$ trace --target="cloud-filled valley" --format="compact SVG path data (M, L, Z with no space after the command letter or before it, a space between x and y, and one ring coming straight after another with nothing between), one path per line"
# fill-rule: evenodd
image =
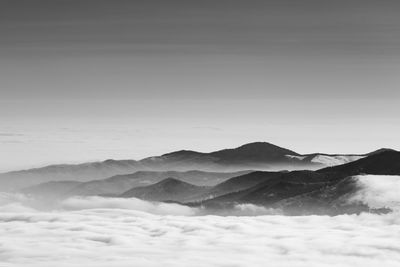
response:
M76 165L61 165L3 174L0 196L0 266L10 267L91 266L141 267L170 266L218 267L237 266L355 266L397 266L400 259L400 195L400 152L385 149L358 156L317 154L304 155L266 143L253 143L236 148L207 153L183 150L139 161L109 161ZM295 169L308 166L313 159L320 157L333 160L316 170L273 170L290 163ZM272 170L242 169L243 166L272 166ZM210 162L225 168L212 171L200 167L208 167ZM142 164L152 167L147 170L136 170ZM101 175L95 179L77 174ZM195 164L201 170L187 170ZM223 172L228 169L237 169L233 172ZM66 181L60 177L75 178Z
M367 213L333 216L284 216L272 210L252 205L241 205L228 212L217 215L210 214L199 208L192 208L176 204L149 202L133 198L71 197L46 208L30 197L22 194L2 193L0 197L0 260L3 266L98 266L159 266L160 262L166 266L262 266L267 264L271 266L397 266L400 259L400 217L398 211L400 199L397 193L400 183L400 176L386 176L366 175L355 177L361 189L355 194L348 196L348 201L361 201L390 207L394 212L379 215Z
M324 216L308 216L294 217L275 215L242 217L157 215L131 210L107 208L64 212L2 213L0 218L1 224L1 233L0 260L7 266L83 266L159 266L160 262L167 266L259 266L267 264L274 266L332 266L332 261L339 266L353 266L357 264L364 266L397 266L400 259L400 246L398 242L400 235L398 214L379 215L365 214L360 215Z

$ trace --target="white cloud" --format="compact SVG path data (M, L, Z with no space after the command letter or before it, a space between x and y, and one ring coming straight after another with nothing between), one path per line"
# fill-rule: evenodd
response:
M22 195L15 196L8 194L2 196L0 203L0 266L9 267L25 266L34 267L72 266L121 267L129 266L152 267L158 266L169 267L189 266L194 267L225 266L292 266L297 267L322 266L364 266L397 267L400 260L400 214L396 212L384 215L371 214L330 216L291 216L273 215L251 216L219 216L213 215L195 216L204 212L173 204L163 204L151 203L135 199L107 199L98 197L80 198L72 198L59 203L54 211L40 211L25 207L29 202ZM364 189L356 196L365 201L380 201L379 204L390 202L392 206L397 198L391 191L397 190L395 177L363 177L358 178ZM236 207L232 214L241 215L270 214L276 211L250 205L242 205ZM379 182L387 178L386 185Z
M0 244L0 262L5 266L141 266L189 266L376 266L397 266L400 259L400 233L397 229L400 223L399 214L381 215L364 214L359 216L347 215L334 217L320 216L289 217L278 215L243 217L227 216L176 216L154 215L127 209L89 209L76 211L6 213L0 215Z
M147 212L155 214L164 215L194 215L197 210L188 207L176 204L168 203L154 203L134 198L106 198L94 196L92 197L73 197L65 200L61 202L61 208L68 210L98 209L102 208L105 209L123 209L140 211Z
M393 209L400 209L400 176L371 175L363 175L361 176L356 176L357 181L361 188L350 200L353 201L360 201L365 203L372 207L389 207Z
M4 192L0 192L0 206L4 206L3 205L15 202L21 203L29 201L29 199L26 195L18 193L12 193Z

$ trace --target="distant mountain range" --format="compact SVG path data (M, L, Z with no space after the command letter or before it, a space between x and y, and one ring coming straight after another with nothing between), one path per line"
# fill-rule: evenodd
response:
M47 182L32 186L22 189L22 192L38 196L43 196L47 197L52 196L62 197L75 196L91 196L95 195L100 196L117 196L132 188L150 185L157 183L169 177L173 177L184 182L189 182L199 186L213 186L233 177L242 175L252 171L228 172L220 172L186 171L187 172L169 171L164 172L160 171L139 171L131 174L111 176L113 177L100 180L94 180L86 182L70 181Z
M334 155L318 153L303 155L287 149L265 142L258 142L248 144L232 149L226 149L208 153L184 150L174 152L154 157L146 158L138 161L132 160L108 160L101 162L87 163L75 165L54 165L41 168L17 171L0 174L0 185L1 191L10 191L37 185L41 183L59 181L70 181L85 182L96 180L105 179L117 175L122 175L131 174L140 171L157 171L161 172L172 171L187 172L185 171L196 170L206 172L234 172L246 170L267 170L271 171L288 170L298 170L305 169L314 170L319 168L341 164L360 159L375 153L381 152L381 150L366 154L360 155Z
M178 180L174 178L167 178L155 184L143 187L136 187L129 190L121 195L121 197L129 198L133 197L138 198L145 200L158 201L170 201L185 202L192 199L195 199L207 191L209 187L202 186L198 186Z
M86 182L68 181L48 182L26 188L22 192L33 195L39 196L60 198L72 196L82 196L95 195L128 198L132 197L150 201L173 202L195 207L201 207L211 210L217 210L233 208L236 204L255 204L280 210L286 214L294 215L299 214L326 214L333 215L345 213L358 213L362 211L383 212L390 211L384 207L380 209L372 209L363 203L350 203L346 201L350 195L360 190L354 177L366 174L377 175L400 175L400 152L389 150L381 150L354 161L336 166L326 167L316 170L272 171L248 171L226 173L218 172L188 171L184 172L174 171L141 171L126 175L118 175L105 179Z
M224 209L231 208L238 204L254 204L279 209L289 215L304 214L326 214L333 215L345 213L358 213L362 211L383 212L390 211L385 207L375 210L362 203L348 203L345 198L359 189L354 176L366 174L383 175L400 175L400 152L392 151L385 151L380 153L375 153L365 158L349 163L333 167L325 168L315 171L308 170L285 172L268 172L258 171L232 178L213 187L206 188L193 186L189 184L177 181L170 183L171 178L147 187L134 188L121 195L121 197L133 197L159 201L169 201L174 200L184 204L197 207L201 206L211 209ZM190 188L190 194L184 194L176 195L180 188Z

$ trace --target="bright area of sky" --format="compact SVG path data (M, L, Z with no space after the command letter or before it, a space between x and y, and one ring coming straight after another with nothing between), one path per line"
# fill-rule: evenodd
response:
M0 139L0 172L55 163L74 163L97 160L130 158L137 159L181 149L208 151L237 146L252 141L267 141L303 153L321 152L330 153L365 153L384 146L400 150L400 74L400 3L396 1L190 1L122 1L118 0L28 1L2 1L0 12Z

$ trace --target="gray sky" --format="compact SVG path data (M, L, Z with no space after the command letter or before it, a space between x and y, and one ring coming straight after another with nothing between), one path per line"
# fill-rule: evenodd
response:
M0 165L0 170L58 162L72 162L109 158L138 158L182 148L206 151L226 147L236 146L249 141L269 141L305 153L319 151L336 153L345 152L361 153L384 146L400 149L399 137L400 113L400 1L323 1L236 1L190 1L48 0L4 1L0 3L0 151L4 166Z

